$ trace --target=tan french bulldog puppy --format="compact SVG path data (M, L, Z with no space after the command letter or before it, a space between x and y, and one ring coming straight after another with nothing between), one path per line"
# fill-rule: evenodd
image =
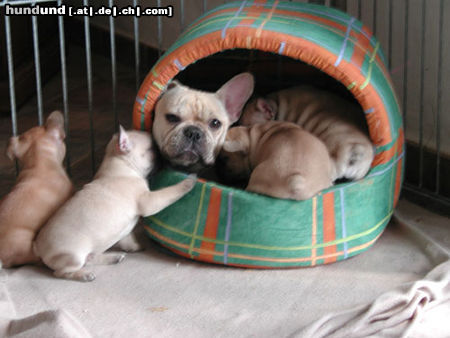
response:
M146 177L154 167L154 154L151 138L147 132L133 131L126 131L120 126L120 132L113 136L106 149L106 153L102 163L92 182L86 185L69 200L49 221L40 232L35 242L35 252L47 266L54 270L54 275L58 277L91 282L95 277L94 273L87 270L84 265L95 264L114 264L123 260L125 253L103 253L117 242L124 250L135 251L141 248L131 233L140 216L153 215L176 201L192 189L195 183L195 177L190 177L175 185L156 191L149 191Z
M325 144L336 166L336 176L333 180L343 178L354 180L362 179L370 168L374 155L374 148L369 138L363 112L359 106L347 101L332 93L309 86L302 86L282 90L271 94L264 98L258 98L251 101L245 107L239 124L247 126L272 120L293 122L320 138Z
M16 137L11 137L7 150L7 155L11 160L17 159L21 168L16 184L10 193L4 197L0 204L0 261L5 268L28 263L33 263L39 260L34 254L32 248L32 242L40 229L54 212L69 198L73 191L72 184L65 171L62 163L65 155L66 149L64 142L65 137L63 116L59 111L55 111L48 116L44 126L35 127Z
M246 190L283 199L304 200L310 198L322 190L331 186L335 169L332 161L324 144L316 137L295 124L286 122L271 121L247 127L241 126L232 128L229 130L219 158L229 175L237 179L250 178Z
M212 165L225 139L226 133L230 125L237 121L245 103L253 93L254 81L253 76L249 73L240 73L227 82L215 94L192 89L183 85L176 81L171 82L157 103L155 109L155 114L153 126L153 135L163 157L169 161L171 165L190 171L195 172Z

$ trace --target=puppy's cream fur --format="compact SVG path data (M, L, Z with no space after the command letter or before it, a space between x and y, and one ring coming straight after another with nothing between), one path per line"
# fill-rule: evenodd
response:
M40 232L35 243L35 252L54 272L55 276L83 281L92 281L96 276L85 268L86 263L111 264L120 262L124 257L124 253L103 253L117 242L125 249L133 252L140 247L131 233L140 216L148 216L156 213L173 203L191 190L195 183L195 179L191 177L175 185L156 191L149 191L146 177L152 170L154 163L154 153L150 136L147 132L131 131L127 132L120 126L120 132L114 136L107 146L105 157L93 181L86 185L69 200L49 221Z
M212 93L195 90L183 85L176 81L171 82L155 106L155 117L153 125L153 135L162 155L174 166L195 172L212 165L224 141L229 126L237 121L245 103L252 94L254 83L253 76L248 73L241 73L227 82L216 92Z
M335 174L335 169L325 146L318 138L294 124L286 122L271 121L247 127L242 126L231 128L228 132L222 151L219 156L230 176L241 179L250 177L246 190L283 199L303 200L312 197L320 191L332 185L332 179Z
M272 120L293 122L320 138L325 144L336 166L336 175L333 179L345 178L355 180L363 178L370 168L374 155L373 146L369 138L363 112L360 107L339 97L335 94L308 86L302 86L282 90L271 94L264 98L257 98L247 104L240 119L240 124L247 126Z
M64 132L64 123L63 116L58 110L48 116L44 126L35 127L27 131L18 137L11 137L6 154L12 159L16 158L19 162L21 168L16 184L10 193L4 197L0 204L0 259L5 268L23 264L37 262L38 258L33 254L32 243L37 233L49 218L72 194L72 185L66 173L62 164L65 155Z

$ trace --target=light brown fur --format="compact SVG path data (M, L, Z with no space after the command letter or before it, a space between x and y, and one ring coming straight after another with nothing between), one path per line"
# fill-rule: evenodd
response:
M11 159L17 158L21 168L16 184L10 193L4 197L0 204L0 260L5 268L39 261L32 251L32 243L37 233L55 211L69 198L73 191L72 185L62 165L65 154L64 136L64 121L60 112L55 111L48 118L45 126L34 127L18 137L12 137L7 150L7 154Z
M291 122L295 123L321 139L325 144L336 166L336 175L335 179L344 178L356 180L364 177L370 168L374 155L373 146L368 136L367 128L361 108L357 105L347 101L330 92L307 86L301 86L282 90L271 94L264 98L258 98L251 101L245 107L240 120L240 124L248 126L273 120Z
M104 159L93 181L85 186L78 192L51 218L38 235L34 245L35 252L47 266L54 270L54 276L82 281L92 281L96 276L85 267L91 264L116 264L125 258L125 253L103 253L117 242L123 250L135 251L140 248L136 240L131 232L140 216L151 216L179 199L192 189L195 183L194 177L190 177L177 184L155 191L150 191L146 177L153 169L155 157L150 135L146 132L133 131L125 132L121 126L119 134L114 135L107 147Z
M254 80L252 75L248 73L242 73L237 75L224 84L217 92L211 93L193 89L183 85L176 81L171 82L155 106L155 118L153 124L153 135L162 155L172 165L193 172L198 172L202 169L212 165L225 139L226 133L230 125L237 121L244 105L251 95L253 91Z
M226 167L225 169L232 176L240 178L250 177L246 190L283 199L303 200L312 197L320 191L332 185L332 179L335 169L324 144L318 138L302 129L296 124L285 122L270 121L249 127L236 127L229 130L222 151L219 156Z

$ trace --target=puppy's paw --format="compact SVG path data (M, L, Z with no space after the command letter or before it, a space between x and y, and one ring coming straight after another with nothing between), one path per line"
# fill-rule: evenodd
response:
M187 192L191 191L194 187L197 181L197 176L194 174L190 174L186 179L181 182L183 187L183 191Z
M86 265L108 265L117 264L124 260L126 253L107 252L109 253L95 254L93 254L89 255L86 261Z
M54 276L58 277L59 278L69 279L84 282L89 282L95 280L96 276L93 272L87 271L83 269L82 269L72 272L65 272L57 270L54 271Z
M144 248L138 241L134 235L135 234L129 234L129 235L120 240L115 247L117 247L122 250L128 252L136 252L142 250L144 250Z
M366 175L370 168L371 163L373 159L373 150L371 146L364 144L355 143L351 145L349 150L349 154L346 167L345 177L349 179L355 179L355 180L363 178Z
M118 253L120 254L116 254L115 258L113 259L111 264L117 264L121 262L125 259L126 255L126 253Z
M90 282L96 279L96 275L92 272L88 272L86 273L79 277L81 278L79 280L83 282Z

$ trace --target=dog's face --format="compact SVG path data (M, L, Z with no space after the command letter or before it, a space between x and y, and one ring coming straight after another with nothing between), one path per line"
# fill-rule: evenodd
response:
M236 181L245 180L249 178L252 170L249 158L250 146L250 136L248 127L241 126L237 127L234 127L229 130L222 148L217 160L219 173L222 178L226 181Z
M236 76L227 82L216 93L209 93L191 89L175 81L170 83L155 107L155 117L153 125L153 135L162 155L173 165L191 171L197 171L204 167L213 165L224 141L229 126L238 120L244 105L252 93L254 84L253 76L248 73L243 73Z
M129 167L136 171L140 176L145 177L151 173L154 169L156 164L156 155L150 135L146 132L138 131L125 131L121 125L119 131L119 132L113 136L107 147L105 157L119 156L127 163Z
M64 141L65 136L64 127L64 118L60 111L55 111L47 117L45 125L32 128L18 136L11 137L5 154L12 160L17 159L21 165L38 161L40 156L50 156L60 163L62 163L65 155L66 149Z
M240 125L251 126L255 124L264 123L275 119L277 111L277 103L273 100L262 98L257 98L252 100L246 104L240 119L239 122Z

